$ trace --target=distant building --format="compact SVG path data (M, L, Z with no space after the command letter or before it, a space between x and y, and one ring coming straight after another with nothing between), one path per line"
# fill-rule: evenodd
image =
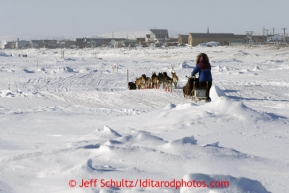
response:
M116 47L136 47L137 41L138 40L134 40L126 39L124 40L119 40L117 43L118 46Z
M248 43L245 38L243 39L237 39L229 42L229 45L232 46L244 45Z
M59 42L56 40L42 40L38 42L38 48L45 48L54 49L58 47L57 43Z
M76 38L76 47L79 48L87 48L100 47L104 47L111 46L111 41L113 40L117 41L119 40L123 40L126 38Z
M31 40L31 47L34 48L39 48L39 42L43 41L41 40Z
M76 41L68 40L62 40L58 42L58 46L56 47L61 48L69 48L67 49L71 48L75 48L76 46Z
M32 42L31 41L21 40L19 41L18 39L16 42L16 48L19 49L31 48L32 44Z
M166 29L150 29L149 40L152 41L156 41L163 42L167 39L169 39L169 37L168 30Z
M6 43L4 48L7 49L15 49L16 47L16 42L14 41L12 42L8 42Z
M145 40L146 42L150 42L150 34L146 34Z
M222 45L228 45L230 41L236 40L235 39L235 37L233 33L190 33L188 37L188 44L192 46L196 46L202 43L209 42L213 41L218 42Z
M242 35L234 35L236 41L237 39L237 41L240 40L241 41L242 39L242 41L247 39L247 35L246 35L240 34Z
M142 45L146 44L145 41L146 43L146 38L136 38L137 44Z
M267 42L271 42L284 41L284 37L282 35L276 34L274 35L268 35L267 38Z
M267 37L265 36L256 35L252 35L251 37L247 35L233 35L235 36L235 40L230 41L229 44L230 45L234 46L237 45L244 45L249 43L251 44L258 45L263 44L267 41Z
M119 45L118 41L119 42L127 39L123 38L106 38L104 39L103 40L102 47L118 47ZM119 46L122 47L124 46Z
M66 40L65 43L65 48L75 48L76 46L76 41L70 40Z
M179 43L182 44L188 44L188 39L189 35L179 35L178 40Z
M256 35L252 35L252 37L248 37L247 35L233 35L235 36L235 40L233 40L235 41L230 41L230 46L231 44L231 42L233 43L234 42L238 43L235 45L241 44L239 43L244 42L244 44L248 43L251 41L252 41L251 43L257 44L264 43L267 41L267 37L265 36Z
M253 35L252 38L254 42L260 42L265 43L267 41L267 37L266 36L258 35Z
M248 43L249 42L248 37L249 36L245 35L241 34L242 35L234 35L235 39L230 41L229 40L229 45L232 46L244 45Z
M178 46L179 42L178 43L178 38L169 38L167 41L166 39L165 46L169 46L167 47L172 46Z
M101 47L103 42L104 38L76 38L76 47L79 48L85 48L90 47L88 48L97 47Z

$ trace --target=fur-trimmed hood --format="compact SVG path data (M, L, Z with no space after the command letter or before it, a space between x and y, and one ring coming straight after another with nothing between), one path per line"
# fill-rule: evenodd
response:
M202 70L211 69L211 66L209 62L199 62L197 65L201 71Z

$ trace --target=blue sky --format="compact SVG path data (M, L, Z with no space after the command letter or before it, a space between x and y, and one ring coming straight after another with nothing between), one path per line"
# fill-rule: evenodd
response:
M289 15L289 0L238 0L169 0L0 0L1 11L0 22L1 23L0 36L32 34L50 36L77 37L91 36L120 31L142 31L154 28L160 28L182 33L197 32L206 32L208 26L211 33L228 33L243 34L247 31L255 31L255 34L263 34L262 30L263 26L272 31L271 28L276 27L275 33L282 32L281 28L285 27L289 29L288 17Z

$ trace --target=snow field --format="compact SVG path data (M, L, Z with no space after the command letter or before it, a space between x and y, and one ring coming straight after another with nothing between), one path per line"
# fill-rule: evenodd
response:
M288 181L289 162L288 141L289 94L288 90L289 52L288 48L276 50L270 47L198 47L194 48L154 49L96 49L102 60L90 56L91 50L65 50L65 59L60 59L60 50L5 50L0 53L0 72L2 78L0 82L0 190L4 192L149 192L248 193L286 192L289 188ZM172 94L160 89L153 89L129 91L127 87L127 69L129 73L129 81L133 81L142 74L165 71L170 75L171 64L175 64L175 70L179 78L179 86L183 87L195 64L195 58L200 51L207 53L211 61L214 84L210 92L212 103L196 102L183 98L182 89L173 89ZM138 186L133 188L103 188L99 186L90 188L69 187L68 180L75 179L78 186L82 179L89 180L93 178L118 180L125 179L132 180L141 179L164 180L199 180L208 182L212 180L229 180L230 188L213 189L207 188L146 188ZM119 64L118 74L110 67L115 63ZM28 58L20 58L17 54L26 52Z

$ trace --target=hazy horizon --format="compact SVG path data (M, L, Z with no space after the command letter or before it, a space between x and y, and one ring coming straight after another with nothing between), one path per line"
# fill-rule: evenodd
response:
M156 1L148 0L123 0L119 1L105 0L92 1L90 0L75 1L64 0L60 1L52 0L44 3L36 0L29 0L23 1L18 0L14 1L7 1L1 2L2 12L0 19L1 26L0 37L13 37L29 35L44 37L62 37L66 39L81 37L90 37L121 32L132 32L147 31L150 29L167 29L176 33L206 32L208 27L211 33L224 33L245 34L246 31L254 31L254 35L263 35L263 26L272 33L272 28L276 28L274 33L283 33L282 28L287 28L286 13L289 2L284 0L271 1L265 0L257 0L253 1L245 0L239 3L228 0L212 1L214 0L195 1L177 0L179 1L167 0L160 0Z

